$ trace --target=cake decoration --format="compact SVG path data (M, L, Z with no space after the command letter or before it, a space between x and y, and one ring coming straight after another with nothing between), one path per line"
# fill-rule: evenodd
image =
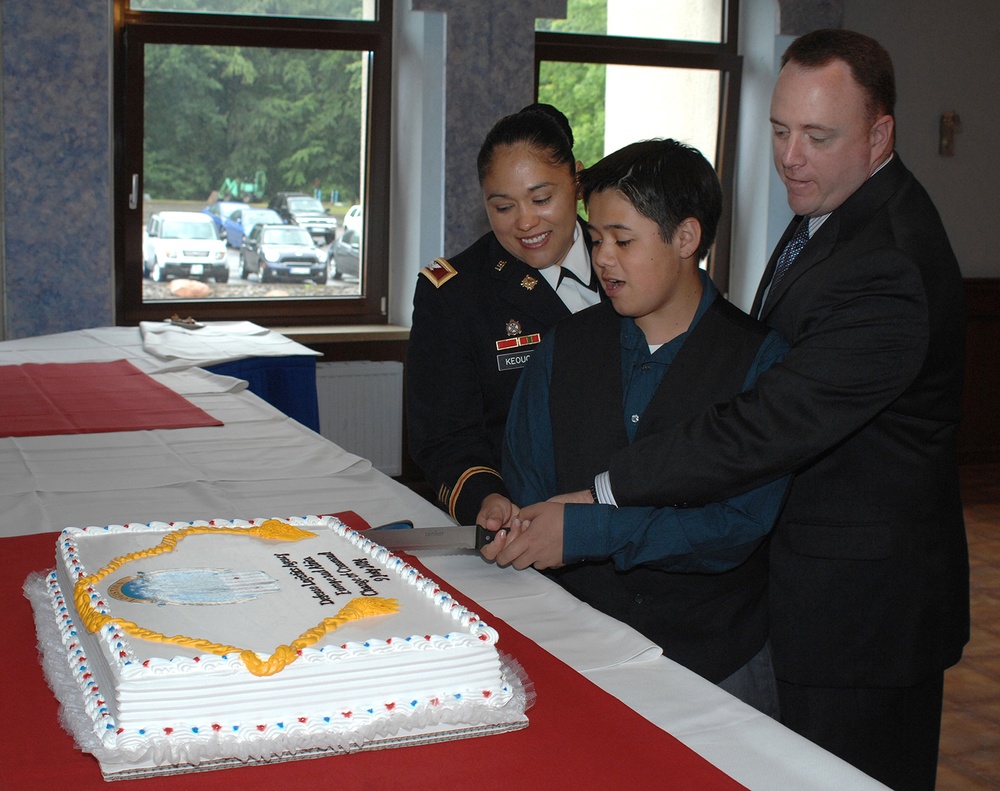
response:
M99 600L94 586L104 578L128 563L173 552L182 540L193 535L215 534L251 536L278 541L299 541L305 538L315 538L317 534L271 518L259 526L243 528L202 527L192 526L167 534L157 546L147 550L133 552L116 558L94 574L80 577L74 588L74 600L84 626L93 633L112 621L115 628L141 639L179 645L222 656L235 652L253 675L264 676L279 672L301 655L301 650L315 644L329 632L350 621L399 611L396 600L376 598L357 598L350 601L333 617L324 618L320 623L304 632L288 644L279 644L265 660L252 651L203 639L179 635L167 636L154 630L144 628L133 622L112 618L103 601ZM125 583L118 581L109 589L113 595ZM122 650L119 655L124 658L127 654ZM68 549L73 545L68 543L63 545Z

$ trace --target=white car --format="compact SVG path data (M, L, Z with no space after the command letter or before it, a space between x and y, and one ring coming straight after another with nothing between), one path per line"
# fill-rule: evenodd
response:
M363 210L361 205L352 205L344 217L343 226L345 231L350 230L354 230L360 235L362 231L363 223Z
M207 280L210 276L218 283L226 283L230 276L225 242L221 238L211 217L201 212L164 211L155 213L151 216L143 233L143 259L144 275L161 282L180 277Z

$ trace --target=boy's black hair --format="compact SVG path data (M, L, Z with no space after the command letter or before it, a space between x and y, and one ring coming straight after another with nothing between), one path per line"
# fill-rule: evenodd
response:
M714 241L722 209L722 194L720 182L714 168L697 149L672 139L656 139L633 143L607 156L580 174L580 184L584 202L588 205L592 193L614 190L622 194L638 212L657 224L662 238L668 242L672 239L680 223L689 216L695 218L701 225L701 243L697 252L698 262L705 257Z
M574 140L571 127L565 115L552 105L536 103L526 106L516 113L501 118L489 131L480 149L477 160L478 177L481 185L492 164L497 147L526 144L547 155L554 166L566 165L575 177L575 160L572 149Z

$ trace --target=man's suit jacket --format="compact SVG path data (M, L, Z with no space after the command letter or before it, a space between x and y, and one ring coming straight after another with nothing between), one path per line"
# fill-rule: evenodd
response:
M474 521L483 498L494 491L507 495L499 475L503 433L513 393L525 363L542 335L571 313L540 273L505 250L491 231L447 263L436 262L431 268L446 266L455 273L445 273L440 282L421 274L415 291L413 317L406 362L406 399L410 453L425 475L441 506L464 525ZM589 248L590 238L581 221L581 231Z
M958 661L969 634L968 558L954 449L964 365L964 298L960 272L938 214L926 192L896 156L832 213L803 250L777 288L762 319L792 344L786 359L759 378L756 390L700 414L673 432L639 441L617 456L610 469L612 487L620 504L674 504L708 502L794 471L796 477L771 541L771 633L776 673L781 680L818 686L908 686ZM779 253L800 218L795 218L771 257L756 300L758 307Z

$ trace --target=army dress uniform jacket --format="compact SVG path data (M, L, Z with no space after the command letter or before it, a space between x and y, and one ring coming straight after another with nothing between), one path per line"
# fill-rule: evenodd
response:
M524 364L543 335L570 312L540 273L506 251L491 231L453 259L439 259L421 271L415 292L413 316L406 363L406 403L410 454L423 471L441 507L462 524L473 523L484 497L495 492L508 495L500 476L503 434L511 401ZM589 249L591 240L581 221L581 231Z

